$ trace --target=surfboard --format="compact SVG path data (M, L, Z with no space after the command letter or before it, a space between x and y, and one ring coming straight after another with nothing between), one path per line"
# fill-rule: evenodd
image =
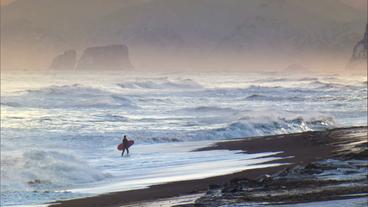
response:
M125 148L129 148L130 147L134 144L134 140L128 140L127 147L125 147L123 143L119 144L117 148L117 149L121 151Z

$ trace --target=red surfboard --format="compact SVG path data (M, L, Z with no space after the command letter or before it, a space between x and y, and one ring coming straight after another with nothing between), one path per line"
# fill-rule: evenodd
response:
M122 143L118 145L117 149L121 151L125 148L129 148L130 147L134 144L134 140L128 140L127 146L125 147L126 146Z

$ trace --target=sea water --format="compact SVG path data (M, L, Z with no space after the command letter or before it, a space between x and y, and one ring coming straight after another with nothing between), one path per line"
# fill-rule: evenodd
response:
M145 188L151 185L181 180L196 179L236 172L246 169L269 166L262 163L278 158L277 152L262 154L246 154L235 151L218 150L205 152L191 152L195 149L210 145L217 141L246 137L319 130L336 127L366 125L367 115L367 77L358 77L335 75L301 75L285 77L285 74L253 73L180 73L106 72L102 74L84 73L50 73L24 72L20 73L3 73L1 77L1 206L37 204L116 191ZM124 134L136 141L129 156L122 158L116 148Z

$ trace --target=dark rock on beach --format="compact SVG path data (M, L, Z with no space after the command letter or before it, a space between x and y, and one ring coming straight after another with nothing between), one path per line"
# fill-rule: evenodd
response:
M367 131L363 131L350 136L346 134L336 138L331 132L333 141L329 143L337 146L334 156L327 159L312 162L307 164L288 167L271 175L266 174L254 179L243 178L233 179L229 182L217 188L210 187L206 194L200 198L196 200L192 206L244 206L250 203L286 204L300 203L360 197L368 194L368 181L367 176L368 168L367 157L368 159L367 146ZM347 141L351 144L346 145Z

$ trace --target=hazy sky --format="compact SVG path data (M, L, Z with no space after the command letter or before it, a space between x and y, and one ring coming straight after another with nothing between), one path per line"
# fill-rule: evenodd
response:
M352 6L356 8L368 9L367 8L367 0L339 0L341 1L351 5ZM0 5L5 5L14 1L16 0L0 0ZM123 1L125 0L121 0Z
M5 5L15 0L0 0L0 5Z
M181 67L216 67L220 68L236 66L247 67L261 63L268 63L282 67L294 63L311 64L310 56L319 60L339 60L343 66L351 56L354 45L362 38L367 20L367 0L251 0L89 0L1 0L1 42L2 56L1 69L30 68L47 69L54 57L70 49L76 50L79 58L87 47L115 44L124 44L128 46L133 65L137 68L158 67L174 68L179 65ZM336 58L337 53L340 57Z

